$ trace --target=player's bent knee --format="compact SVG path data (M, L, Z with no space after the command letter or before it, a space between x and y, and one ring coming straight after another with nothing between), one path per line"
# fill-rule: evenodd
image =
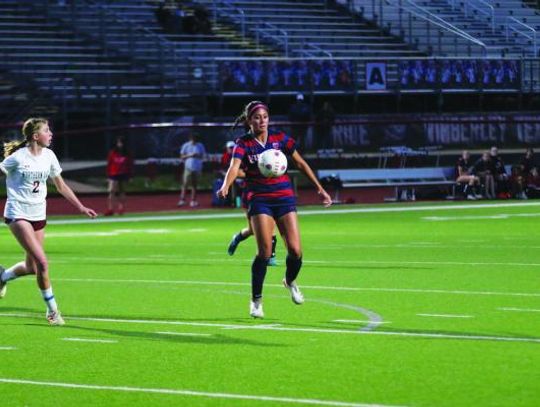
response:
M39 258L35 260L35 264L36 270L34 273L34 274L38 272L42 274L47 273L48 271L48 261L46 257L42 257L44 258Z

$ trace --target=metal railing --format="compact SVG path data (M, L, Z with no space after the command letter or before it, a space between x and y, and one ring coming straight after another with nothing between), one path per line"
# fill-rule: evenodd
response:
M422 14L421 15L424 19L428 19L436 25L456 34L457 35L469 40L481 46L485 47L484 43L458 27L442 18L438 15L432 12L428 9L419 5L413 0L399 0L400 7L403 7L403 2L407 3L405 6L409 11L414 10ZM385 0L389 2L393 1L395 5L395 0Z
M243 39L246 35L246 19L245 14L243 10L233 5L229 2L224 0L213 0L213 15L214 23L217 23L218 16L222 14L231 19L235 23L240 25L240 29Z
M493 5L484 0L468 0L461 3L459 0L451 0L450 3L453 9L459 8L459 4L463 4L463 10L466 17L470 15L473 16L477 13L481 14L487 17L491 27L492 33L496 32L495 31L495 9Z
M424 47L431 53L456 55L463 54L465 48L468 56L472 56L475 50L481 55L487 55L488 51L486 44L411 0L372 0L367 2L362 0L350 0L347 4L352 12L362 14L364 18L372 21L384 30L398 35L407 42L417 47ZM453 44L449 45L445 38L451 38Z
M270 40L282 48L285 55L287 58L289 55L289 36L286 30L282 29L275 25L267 22L262 22L258 27L254 29L257 48L260 48L261 44L261 39L266 38Z
M514 17L508 15L505 22L505 29L506 39L508 40L512 32L526 39L531 42L532 48L532 52L534 57L538 56L537 39L537 31L531 26L520 21Z
M299 53L302 57L306 57L310 58L322 56L330 58L333 58L333 54L330 52L314 44L306 42L302 42L302 47L299 51Z

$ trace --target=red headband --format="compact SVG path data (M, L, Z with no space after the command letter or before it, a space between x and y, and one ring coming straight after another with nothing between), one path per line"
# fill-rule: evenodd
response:
M247 117L249 119L253 113L254 113L256 109L261 108L262 108L268 112L269 110L267 106L263 103L259 103L257 104L256 104L252 107L249 109Z

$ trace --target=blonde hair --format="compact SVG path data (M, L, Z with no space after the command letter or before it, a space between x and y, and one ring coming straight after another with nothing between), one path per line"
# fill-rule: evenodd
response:
M10 142L4 143L4 158L6 158L18 150L24 147L27 143L31 141L32 137L35 133L39 131L40 127L48 123L47 119L43 118L28 118L24 123L22 127L23 140L15 140Z

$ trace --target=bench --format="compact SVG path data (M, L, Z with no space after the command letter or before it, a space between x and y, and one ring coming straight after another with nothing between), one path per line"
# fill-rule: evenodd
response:
M394 196L386 199L393 201L410 199L415 200L415 191L416 187L427 186L455 186L455 173L453 167L426 167L424 168L397 168L393 169L389 168L377 169L333 169L319 170L317 174L320 180L325 181L336 186L336 201L339 201L339 189L344 188L394 187Z

